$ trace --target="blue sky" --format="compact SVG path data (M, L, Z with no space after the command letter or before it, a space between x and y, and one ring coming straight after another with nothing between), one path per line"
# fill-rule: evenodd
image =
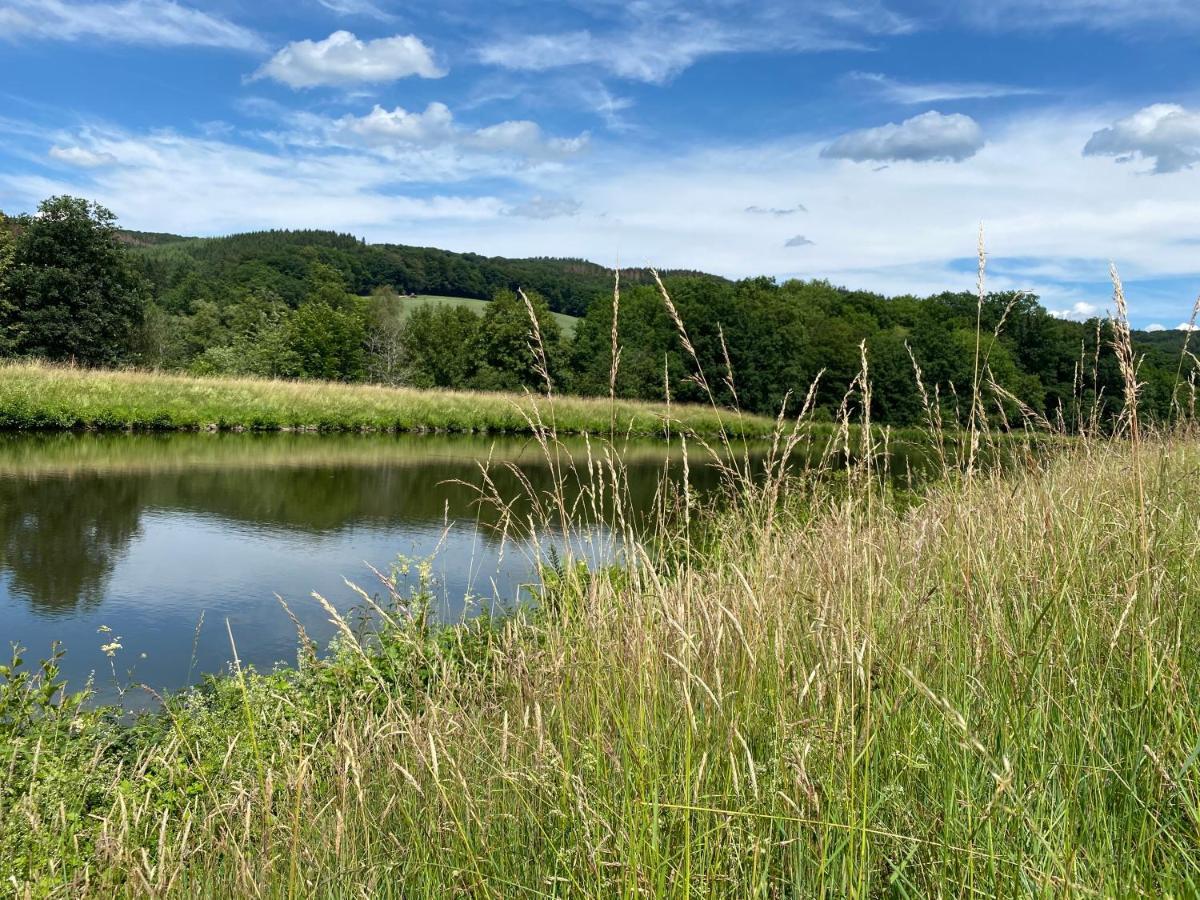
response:
M508 255L582 256L601 262L699 268L732 276L825 277L842 284L892 293L971 288L977 227L985 223L992 287L1032 289L1058 314L1084 318L1109 306L1108 262L1116 262L1126 280L1135 325L1174 327L1187 319L1200 283L1200 80L1194 73L1200 9L1196 0L757 0L571 0L556 3L448 0L419 9L389 0L106 0L0 0L0 209L25 212L49 194L67 192L100 199L131 229L216 234L268 227L327 227L388 241Z

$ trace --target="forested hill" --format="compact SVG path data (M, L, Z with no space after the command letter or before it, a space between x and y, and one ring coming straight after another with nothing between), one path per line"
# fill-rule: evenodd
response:
M871 418L882 425L918 425L935 412L946 422L959 421L973 383L988 389L988 414L1002 428L1024 418L1076 428L1097 418L1114 423L1124 390L1111 322L1069 322L1051 316L1034 295L954 293L890 296L840 287L820 280L726 279L694 272L664 272L673 303L669 311L647 270L623 270L618 327L613 326L612 273L586 260L494 258L427 248L371 244L329 231L274 231L205 239L117 230L112 213L84 199L57 196L41 203L38 214L0 219L0 355L71 361L96 366L129 365L194 373L319 379L481 390L539 390L547 373L530 350L530 310L538 320L548 373L559 392L651 400L708 401L694 376L698 361L718 402L769 415L811 393L816 416L830 419L862 400L845 394L869 361ZM1183 332L1134 332L1143 414L1162 421L1193 401L1194 358L1183 353ZM613 379L613 331L619 340L619 370ZM567 328L551 311L577 315ZM687 341L680 338L676 316L686 323ZM453 298L480 298L481 304L457 304ZM512 291L525 288L529 307Z
M319 230L271 230L214 238L191 238L168 234L120 231L120 239L140 256L163 307L186 310L202 286L241 289L253 286L269 290L295 306L306 293L306 275L314 260L335 268L353 293L364 295L384 285L403 292L490 300L498 291L522 288L540 293L553 311L581 317L597 294L612 291L612 270L587 260L540 257L516 259L393 244L370 244L352 235ZM631 285L648 283L653 279L648 269L621 269L622 282ZM691 276L725 281L717 276L688 271L666 271L663 276Z

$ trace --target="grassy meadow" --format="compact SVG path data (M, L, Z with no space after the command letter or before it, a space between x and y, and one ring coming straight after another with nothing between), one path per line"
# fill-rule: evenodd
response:
M90 370L28 362L0 363L0 430L278 430L497 433L532 433L537 426L535 402L531 395L427 390L323 382L187 376L139 371ZM663 435L669 423L703 435L715 435L725 429L766 436L773 426L769 419L738 415L702 406L654 404L598 398L561 397L553 403L554 422L545 422L561 434L609 434L614 425L618 434Z

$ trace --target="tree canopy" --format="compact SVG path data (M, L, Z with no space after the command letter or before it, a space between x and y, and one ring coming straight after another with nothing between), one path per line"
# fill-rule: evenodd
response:
M0 324L4 343L10 352L56 360L72 360L91 365L112 365L129 358L140 332L147 299L145 284L132 260L118 242L114 215L99 204L61 195L42 202L36 215L18 217L14 225L6 225L8 247L2 252L6 258L0 278Z

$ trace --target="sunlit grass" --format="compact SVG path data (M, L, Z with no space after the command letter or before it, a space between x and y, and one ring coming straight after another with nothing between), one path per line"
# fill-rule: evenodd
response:
M504 433L530 433L535 400L529 395L426 390L321 382L231 378L204 378L137 371L99 371L31 363L0 364L0 428L25 430L70 429L184 430L204 429ZM555 403L555 427L560 434L609 433L614 422L619 433L661 435L669 421L702 434L715 434L723 424L764 435L771 430L770 420L754 417L736 419L702 406L652 404L561 396Z
M414 603L402 587L380 604L395 621L373 642L346 637L332 659L275 676L246 675L169 704L170 713L128 734L87 711L42 719L6 736L2 874L23 889L67 896L129 894L442 896L639 895L673 896L1192 895L1200 868L1199 696L1200 608L1199 448L1195 439L1149 438L1140 450L1150 557L1143 556L1133 451L1124 443L1081 441L1032 471L981 473L932 487L918 505L894 503L857 468L847 490L826 481L791 483L784 506L768 517L754 499L709 516L701 539L676 531L632 569L589 574L569 566L547 575L541 612L444 629L406 618Z

